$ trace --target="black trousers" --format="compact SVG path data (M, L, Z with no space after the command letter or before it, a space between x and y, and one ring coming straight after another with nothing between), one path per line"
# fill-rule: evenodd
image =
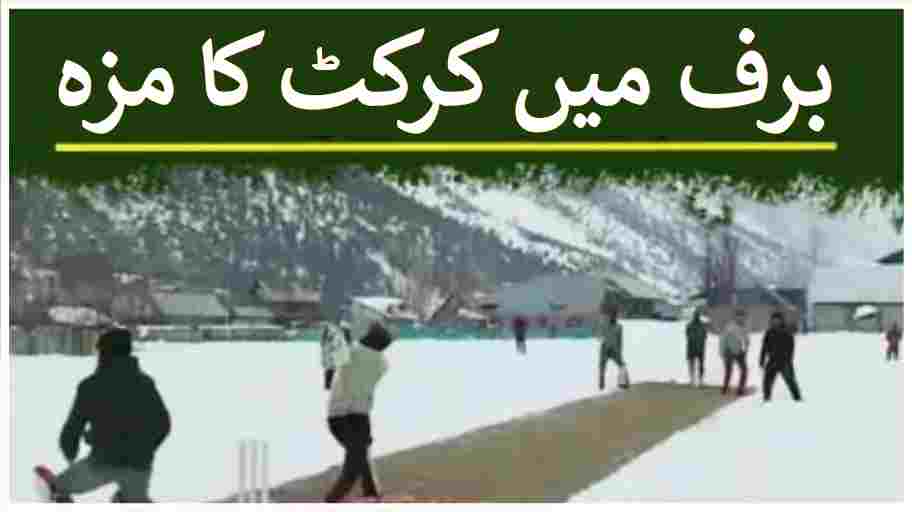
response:
M699 352L688 352L687 359L688 364L689 368L694 368L700 380L702 380L705 374L705 353Z
M899 347L898 343L896 344L888 344L888 347L886 356L888 361L893 360L898 360L899 356Z
M368 455L369 448L372 443L370 420L366 414L352 414L345 416L330 418L329 423L330 432L336 440L345 450L345 457L340 475L326 497L326 502L338 502L344 499L350 492L357 480L361 480L364 496L379 497L378 485L372 470Z
M738 393L741 394L745 393L748 374L746 359L746 354L727 354L724 358L724 377L722 391L723 394L728 392L732 371L735 364L739 367L740 378L739 382Z
M521 354L526 354L526 337L525 333L521 333L516 335L516 339L517 351Z
M776 378L781 374L787 385L794 400L799 401L802 399L800 389L798 385L793 364L790 362L777 364L773 363L766 364L763 385L764 400L770 400L772 391Z
M324 389L328 391L331 387L333 377L334 373L334 369L326 369L324 372Z

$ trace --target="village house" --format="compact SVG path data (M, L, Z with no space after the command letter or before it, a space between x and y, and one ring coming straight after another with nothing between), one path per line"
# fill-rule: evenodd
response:
M818 268L814 273L809 290L810 316L812 326L815 331L858 331L883 332L895 322L903 326L903 267L901 263L863 266Z
M675 319L678 314L677 309L670 301L667 295L642 281L631 276L618 273L611 273L606 276L609 282L622 291L622 306L625 316L629 318Z
M230 307L231 323L250 325L268 325L276 323L276 317L272 310L265 306L249 305L238 305Z
M139 325L153 323L159 320L160 316L153 295L152 281L141 276L120 274L116 276L119 284L114 294L111 304L111 316L120 323L124 325Z
M253 296L257 298L262 305L269 308L272 312L276 321L285 325L308 326L315 325L322 319L321 306L321 292L304 288L296 284L282 287L272 286L258 279L251 291Z
M109 256L98 253L65 256L55 259L53 267L58 273L59 279L59 292L54 304L61 305L87 307L106 313L110 312L112 301L118 285L115 279L115 271L113 263Z
M47 310L52 305L61 303L66 293L61 286L60 275L57 270L50 268L25 267L20 269L11 276L10 305L11 323L30 328L48 321Z
M450 293L430 315L427 320L427 324L440 327L459 328L485 328L492 322L497 306L496 301L488 295L477 293L467 298L458 293Z
M217 324L224 324L230 322L230 313L213 291L201 290L180 290L178 291L152 291L151 295L155 310L153 323L157 324L195 326Z
M579 327L591 325L600 313L600 305L607 292L613 297L625 318L654 318L669 314L670 304L664 294L633 278L616 273L596 274L561 274L556 273L536 277L524 283L502 286L495 295L498 306L497 317L508 322L518 316L527 317L535 327Z
M726 300L719 289L711 289L708 293L702 294L705 304L704 312L710 321L709 329L713 332L721 332L728 323L732 321L736 310L746 311L750 332L762 332L768 328L771 316L775 311L784 314L787 324L800 331L805 331L804 323L807 299L807 290L796 288L756 287L740 288L735 290L733 300Z
M420 321L420 315L407 305L402 299L393 297L384 297L352 297L346 309L346 320L351 322L351 315L361 309L368 316L379 316L400 328L416 327Z

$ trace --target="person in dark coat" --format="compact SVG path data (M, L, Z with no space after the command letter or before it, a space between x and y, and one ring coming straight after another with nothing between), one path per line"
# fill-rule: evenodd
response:
M705 370L705 347L708 334L702 319L702 313L699 309L694 312L693 318L686 327L686 356L691 385L696 386L703 386Z
M98 364L94 373L80 382L74 402L60 434L59 445L70 467L55 478L51 497L57 502L72 502L71 495L86 493L113 482L119 486L113 500L123 502L150 502L148 492L155 454L171 431L171 417L152 378L141 371L137 360L132 354L132 333L126 329L116 328L104 333L97 342ZM92 448L88 456L74 463L77 456L81 438Z
M616 304L604 303L600 306L601 312L601 318L594 323L594 334L599 343L598 389L601 391L605 389L605 372L608 361L612 361L618 366L618 386L622 389L627 389L630 385L629 372L623 356L623 328L618 321L619 308Z
M887 361L896 361L899 357L899 346L902 336L902 332L898 325L898 323L894 322L886 334L887 344L887 350L886 357Z
M521 354L526 354L526 338L528 326L528 320L523 316L518 316L514 318L513 325L517 348L517 351Z
M793 333L785 324L784 316L777 311L771 316L770 325L764 336L760 356L760 367L764 370L763 391L763 400L767 402L770 400L773 386L777 377L781 374L785 381L795 401L803 401L796 377L794 365L795 339Z

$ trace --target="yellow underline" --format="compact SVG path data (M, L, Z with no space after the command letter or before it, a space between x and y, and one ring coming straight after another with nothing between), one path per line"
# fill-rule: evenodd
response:
M838 145L835 141L815 142L791 142L781 141L759 142L668 141L646 142L560 142L507 141L475 142L456 141L452 142L376 142L325 141L321 142L275 143L80 143L55 143L55 151L69 153L453 153L504 153L527 152L566 153L632 152L836 152Z

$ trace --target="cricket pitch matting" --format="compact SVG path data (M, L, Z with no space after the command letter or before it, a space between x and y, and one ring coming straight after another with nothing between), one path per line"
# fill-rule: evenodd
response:
M569 498L611 475L622 466L679 431L690 427L739 398L733 393L722 395L719 387L696 388L676 383L643 382L632 385L628 390L583 399L479 429L454 437L375 458L374 465L388 502L566 502ZM339 466L335 466L329 471L281 484L272 490L272 501L281 503L320 502L338 474ZM360 494L360 485L356 484L352 494ZM755 393L752 387L746 396Z

